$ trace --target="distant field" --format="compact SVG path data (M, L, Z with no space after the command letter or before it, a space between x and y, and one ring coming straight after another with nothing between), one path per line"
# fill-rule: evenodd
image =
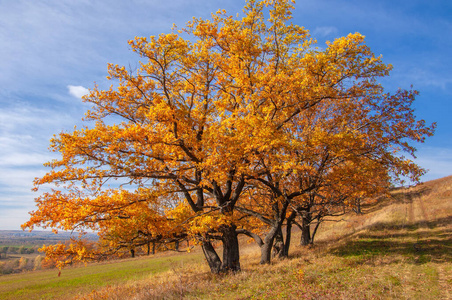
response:
M2 258L0 261L1 262L3 262L9 260L19 259L22 257L29 259L33 259L37 256L39 255L44 256L45 254L37 252L36 253L28 254L8 254L8 256L6 258Z
M0 230L0 248L7 246L8 247L17 247L24 246L28 247L35 246L40 246L40 247L44 244L54 244L60 241L64 241L68 240L75 236L69 232L59 232L57 235L50 231L42 231L36 230L31 232L27 231L17 230ZM93 234L89 234L84 237L93 240L97 240L97 235Z
M381 199L376 205L364 208L364 214L345 216L342 221L325 223L321 226L315 247L303 248L296 246L299 236L295 235L290 259L273 261L271 265L259 266L259 252L255 244L248 244L243 240L241 251L242 273L216 276L209 273L201 253L162 255L151 258L140 258L63 270L61 277L57 277L57 271L44 271L13 275L0 276L0 299L137 299L341 299L452 299L452 176L407 189L396 189L388 199Z

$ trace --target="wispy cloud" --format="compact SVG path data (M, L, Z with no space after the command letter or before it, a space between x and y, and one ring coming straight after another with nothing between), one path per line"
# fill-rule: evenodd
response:
M43 163L49 161L54 158L54 156L41 153L33 153L27 152L17 153L18 152L0 157L0 168L20 167L29 166L42 166ZM3 139L0 139L0 143L1 141Z
M30 216L29 216L28 212L32 210L27 208L21 207L5 207L0 204L0 228L3 230L20 230L21 228L20 226L28 220Z
M312 35L315 37L329 37L338 33L338 29L336 27L332 26L320 26L322 27L317 27L312 31Z
M185 22L191 19L195 9L197 16L208 16L211 12L223 7L231 7L227 2L221 4L195 0L179 0L162 2L156 0L112 1L89 1L85 0L71 1L39 1L16 0L1 2L0 17L0 39L2 43L0 50L0 86L7 86L9 90L20 92L26 84L29 91L44 93L43 86L54 88L60 86L65 87L73 81L88 87L94 81L100 83L105 80L107 63L111 62L127 65L137 57L130 51L127 41L137 36L148 36L170 31L173 23L184 26Z
M424 88L428 88L441 89L444 93L452 94L451 90L452 84L452 76L444 76L444 73L438 71L438 67L433 67L428 65L418 66L409 66L402 64L396 68L395 78L397 78L397 82L401 83L405 86L408 86L412 84L417 88L423 89ZM439 65L442 63L438 62L437 64Z
M75 124L79 125L85 107L79 100L95 82L101 87L108 84L105 79L108 62L127 65L136 61L138 57L130 51L127 41L137 36L148 36L170 31L173 22L183 26L193 15L207 17L219 8L231 8L230 2L225 0L222 4L197 0L179 0L164 2L155 0L107 1L91 1L87 0L69 1L50 0L45 1L14 0L1 3L0 16L0 39L3 43L0 52L0 229L16 228L28 218L27 212L33 209L35 195L31 191L33 179L43 175L46 170L42 167L43 163L55 157L47 149L51 136L64 130L71 130Z
M44 174L43 163L51 160L55 156L47 150L49 139L53 133L60 131L62 126L66 126L69 121L71 124L71 116L63 113L57 109L53 110L49 109L37 108L25 103L16 103L0 110L0 148L0 205L4 205L6 201L16 201L13 205L20 205L31 206L33 197L31 191L33 179Z
M424 181L440 178L447 176L452 175L452 149L449 148L425 146L420 148L417 155L416 163L422 167L428 170L427 174L422 177Z

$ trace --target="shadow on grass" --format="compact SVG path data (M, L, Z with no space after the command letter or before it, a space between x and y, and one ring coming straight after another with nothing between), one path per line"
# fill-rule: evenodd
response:
M387 206L395 204L408 204L413 202L418 199L426 196L432 192L432 188L422 185L417 188L413 189L409 189L405 187L393 188L389 196L380 196L377 200L376 198L376 203L364 203L361 208L363 213L370 213L381 209Z
M410 262L419 264L430 262L452 262L452 225L452 217L447 217L435 221L414 223L408 226L404 225L381 223L376 224L368 228L368 232L351 237L346 238L344 243L332 249L331 253L337 256L359 260L363 263L372 262L376 256L385 257L400 255L407 259ZM398 259L388 260L394 262Z
M423 228L434 229L439 227L443 227L447 226L452 225L452 216L447 216L449 217L439 218L433 221L419 221L416 223L406 224L383 222L376 223L366 228L368 231L378 233L384 231L394 231L393 237L397 235L397 232L401 232L403 230L414 231ZM449 230L452 230L450 227Z

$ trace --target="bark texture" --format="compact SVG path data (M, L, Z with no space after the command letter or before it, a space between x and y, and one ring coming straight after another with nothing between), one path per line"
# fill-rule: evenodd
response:
M204 255L212 273L216 274L220 273L222 264L220 258L216 252L210 241L205 241L202 243L202 247Z
M302 221L301 236L300 245L305 246L311 244L311 234L310 229L311 231L310 225L312 220L311 219L311 214L309 210L310 209L302 211Z
M231 271L233 272L237 272L241 270L240 264L239 245L236 229L236 225L232 225L228 226L225 226L221 229L223 245L223 262L221 268L221 272L227 272Z

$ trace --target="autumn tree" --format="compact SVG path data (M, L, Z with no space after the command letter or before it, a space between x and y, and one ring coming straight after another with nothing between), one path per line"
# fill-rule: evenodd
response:
M326 216L337 213L339 209L352 204L356 198L370 197L387 190L389 184L403 175L414 181L418 180L425 171L401 154L414 155L415 148L409 142L423 142L425 137L433 134L434 126L426 126L422 120L417 121L412 107L417 91L398 90L395 94L386 94L377 79L388 75L392 66L383 64L380 58L375 56L365 44L363 36L359 34L352 34L327 44L326 50L312 50L305 54L303 60L305 64L301 66L305 71L304 78L311 78L312 85L317 87L319 101L298 113L285 122L278 133L286 137L275 147L268 146L265 152L261 151L255 167L256 171L250 178L250 182L258 182L263 189L267 189L267 197L261 197L262 204L254 203L245 208L239 206L238 209L255 217L270 226L267 244L263 239L256 239L261 248L266 254L262 253L261 262L269 262L271 242L280 232L280 226L288 216L287 230L298 214L305 225L303 231L304 243L310 243L309 225L314 217L318 222ZM267 202L267 212L257 211L265 206ZM288 241L285 248L286 256L290 242ZM314 206L317 211L311 211Z
M359 199L371 198L381 194L387 192L391 184L402 181L402 176L416 182L425 171L401 154L405 153L414 157L415 148L409 142L423 142L426 137L433 134L435 124L427 127L422 120L416 121L412 104L418 92L414 91L399 90L393 95L385 93L370 95L361 98L343 101L334 107L327 107L328 116L315 117L316 122L321 122L320 130L324 133L318 133L304 140L308 142L315 136L319 155L318 162L310 165L312 174L304 178L308 186L312 185L311 180L317 181L316 188L294 205L293 213L298 214L301 220L302 235L301 244L305 245L312 242L309 225L315 218L316 222L315 234L319 223L326 217L356 208ZM323 102L317 108L316 114L322 111L321 106L327 103ZM378 85L374 85L377 91L383 89ZM304 120L314 119L310 116Z
M107 210L120 214L108 196L115 193L116 186L108 186L108 180L115 179L129 183L131 189L149 190L150 195L125 201L121 206L132 205L138 201L151 201L156 197L171 197L177 201L185 201L192 213L190 217L195 230L190 230L201 243L212 272L240 269L238 239L233 215L235 206L246 184L246 173L253 162L252 152L263 147L273 135L272 130L259 130L266 123L262 115L276 99L266 99L271 92L271 86L279 86L286 81L284 94L276 98L287 98L287 105L279 119L280 123L312 104L310 99L299 101L303 95L288 99L292 90L296 95L300 88L300 77L290 83L290 76L296 73L298 66L284 62L293 72L281 74L280 78L273 82L268 70L278 73L279 56L300 53L310 45L297 46L306 39L307 31L296 26L284 27L290 11L287 3L267 1L257 3L251 0L245 8L245 16L241 19L233 19L220 12L214 15L212 21L195 19L182 31L149 38L137 38L130 42L132 49L145 59L134 73L116 65L109 65L109 78L118 80L118 88L104 91L95 87L84 100L93 104L93 109L87 113L86 119L96 122L94 127L77 129L71 133L62 133L51 141L53 151L62 152L62 158L48 163L53 170L35 182L37 186L54 182L60 186L37 198L38 207L25 227L37 225L68 229L91 227L100 222ZM211 244L211 239L220 239L223 243L223 262L219 258ZM263 17L264 5L270 5L271 17L267 23ZM111 119L123 121L116 124L109 123ZM193 36L184 40L180 34Z
M313 107L302 112L290 121L297 128L290 137L291 143L281 151L277 152L282 158L264 158L261 162L263 176L255 178L274 194L283 195L284 207L289 207L289 214L279 214L272 220L279 220L278 225L286 218L286 243L278 248L284 248L283 256L287 256L290 243L290 227L298 215L301 220L302 237L301 244L310 244L313 238L310 233L310 223L316 219L315 235L319 223L326 217L339 214L356 204L356 199L372 197L387 191L391 183L400 179L400 174L414 181L418 181L424 170L405 157L400 153L414 154L415 149L408 142L423 142L425 137L433 134L434 124L426 127L423 121L416 121L412 104L417 92L401 90L392 95L383 92L382 88L376 81L376 77L386 75L375 73L376 76L355 76L351 86L355 92L336 99L325 99ZM361 48L360 54L369 50L362 42L362 36L357 34L348 36L354 42L347 51L353 56L358 52L352 48ZM266 216L280 212L287 213L273 204ZM330 45L343 43L345 39L339 39ZM263 215L254 211L255 215L262 220ZM273 231L280 235L280 231L274 226ZM278 161L276 169L269 166ZM384 65L379 62L380 68L384 69ZM327 48L326 52L332 51Z
M303 196L313 190L326 191L326 183L340 178L334 168L354 162L358 166L361 159L382 163L385 171L398 175L420 175L417 166L399 155L400 150L413 154L415 149L406 141L421 141L433 131L421 121L416 123L410 104L414 98L415 92L401 91L393 96L384 93L376 79L388 75L392 66L386 65L365 46L362 34L352 34L327 44L326 50L316 49L308 31L290 22L293 7L288 0L248 0L242 17L233 18L222 11L213 14L211 20L193 19L185 28L150 38L138 37L128 43L142 59L136 71L110 64L108 78L117 83L109 89L93 88L84 101L93 105L84 118L94 124L57 135L51 141L52 151L61 153L61 157L46 164L52 169L46 175L35 180L36 191L43 185L47 189L36 200L38 207L24 227L41 226L67 230L96 230L109 237L113 233L131 242L138 231L147 226L157 233L188 235L201 245L212 272L240 271L238 233L253 234L258 225L265 236L262 240L263 264L269 261L269 250L292 206L302 203ZM56 246L48 251L63 254L66 250L71 260L92 255L88 248L76 244L68 248ZM215 239L223 243L223 256L221 260L212 244ZM47 184L56 185L51 190ZM264 195L260 200L254 195Z

